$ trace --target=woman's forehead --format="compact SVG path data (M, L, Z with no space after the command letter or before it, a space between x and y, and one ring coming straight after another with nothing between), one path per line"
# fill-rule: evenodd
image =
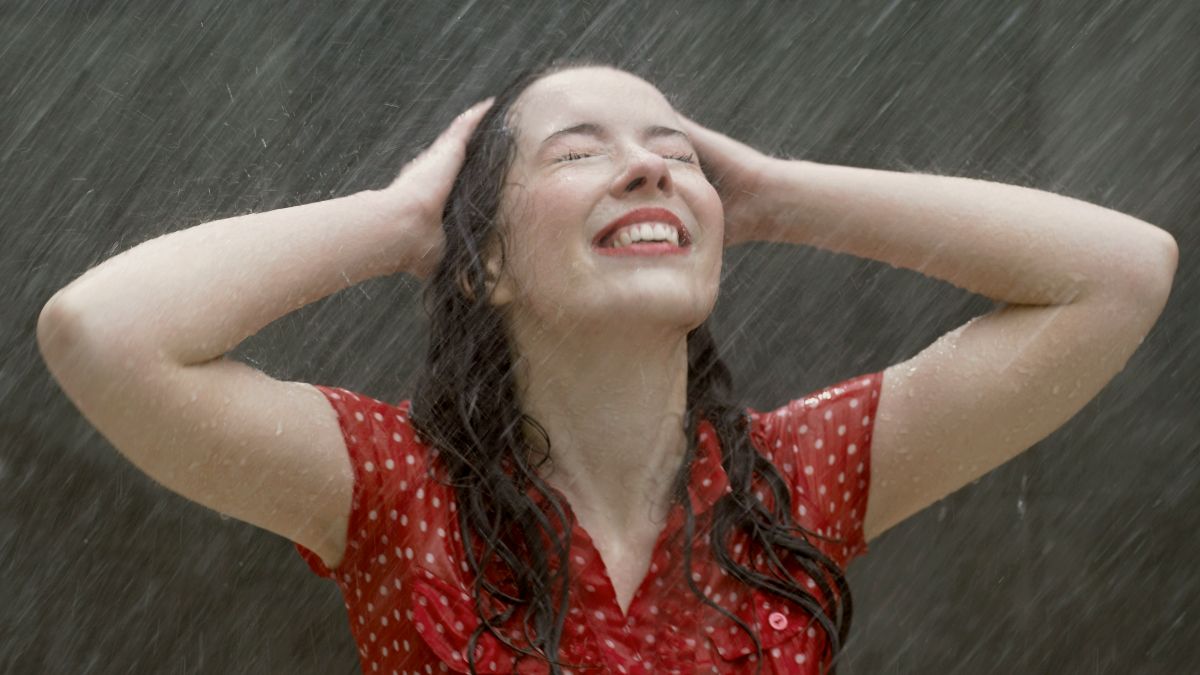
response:
M559 72L538 80L523 92L514 106L514 121L517 128L529 134L527 140L537 143L545 136L566 127L583 122L590 122L602 125L673 121L675 117L673 109L659 90L649 83L631 74L616 70L596 68L585 68Z

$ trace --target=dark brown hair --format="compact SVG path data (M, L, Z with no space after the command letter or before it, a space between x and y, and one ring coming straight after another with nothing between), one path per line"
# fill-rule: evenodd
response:
M485 630L517 652L546 660L552 674L573 666L559 661L559 649L568 609L570 528L565 509L536 470L549 458L549 439L543 426L520 410L515 384L514 356L499 312L488 303L484 251L495 240L504 251L503 237L496 225L502 188L515 156L514 131L508 127L510 110L522 92L539 79L566 69L609 65L579 59L553 62L524 72L500 92L470 138L465 159L444 209L445 254L424 289L424 303L430 319L428 355L412 400L411 419L417 431L437 449L442 478L455 487L466 558L474 576L475 608L480 621L467 648L468 666L475 673L475 645ZM705 322L687 335L688 367L686 430L689 447L673 486L673 498L684 506L684 583L704 603L734 621L753 638L761 669L763 648L752 627L705 595L690 576L692 543L698 533L687 490L699 419L707 419L717 432L731 489L714 504L710 530L712 555L721 568L738 581L796 603L809 612L829 636L831 674L852 621L852 598L842 570L808 540L819 535L799 527L793 520L789 488L773 464L751 445L748 414L728 402L733 381ZM730 554L729 538L739 532L746 534L761 570L738 564ZM785 559L802 568L831 602L828 608L788 572ZM524 644L516 644L498 628L523 607ZM525 441L525 424L536 430L546 448L539 454ZM482 571L499 568L512 583L495 584ZM764 502L754 496L764 485L772 497ZM541 506L527 495L530 488L544 501Z

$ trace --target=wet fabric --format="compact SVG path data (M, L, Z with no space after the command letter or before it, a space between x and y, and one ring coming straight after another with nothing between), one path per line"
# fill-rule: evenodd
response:
M409 423L410 400L394 406L342 388L317 386L336 411L354 470L355 482L344 558L336 569L329 569L318 555L298 543L294 546L315 574L334 580L342 592L364 673L468 672L468 641L478 624L453 489L437 481L429 470L436 455ZM683 561L683 508L676 504L658 539L648 572L632 600L627 615L621 611L601 557L583 527L575 525L571 533L569 612L560 647L560 658L571 672L647 673L753 672L759 664L753 640L735 621L701 602L690 589ZM862 528L870 479L870 444L882 378L879 372L845 380L766 412L749 408L752 444L775 465L791 489L794 519L804 528L838 541L809 540L841 567L868 551ZM754 589L733 579L711 559L706 527L713 503L729 489L718 439L710 423L697 424L697 456L691 468L689 490L697 525L690 576L695 586L754 630L762 642L762 673L819 673L818 662L825 650L826 635L801 606ZM517 653L485 631L474 647L476 673L548 672L546 662ZM735 538L728 549L739 562L765 570L761 556L753 560L748 540ZM798 567L790 570L812 595L823 599L819 586ZM517 621L501 629L520 644ZM769 492L760 490L757 498L770 500Z

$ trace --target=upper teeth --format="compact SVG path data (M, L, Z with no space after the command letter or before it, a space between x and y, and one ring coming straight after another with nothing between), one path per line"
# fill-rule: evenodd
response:
M679 232L674 226L662 223L640 223L622 227L610 237L608 246L614 248L630 245L632 243L642 241L666 241L679 246Z

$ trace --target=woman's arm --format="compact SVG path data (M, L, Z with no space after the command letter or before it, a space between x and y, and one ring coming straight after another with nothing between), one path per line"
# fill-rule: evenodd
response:
M920 272L993 299L1011 304L1048 305L1076 301L1090 293L1114 291L1125 293L1150 284L1160 289L1170 287L1178 255L1174 239L1164 230L1127 215L1086 202L1030 188L966 178L907 173L774 159L773 169L764 173L763 202L769 205L771 215L756 235L768 240L810 245L880 261Z
M868 540L1031 447L1067 422L1122 369L1164 309L1178 261L1178 248L1169 233L1139 220L1098 206L1036 190L978 180L872 170L776 159L682 118L702 158L722 184L728 243L759 240L807 244L878 260L918 271L1008 304L948 332L912 358L885 368L875 420L863 417L862 424L873 424L869 500L863 526Z
M127 459L160 484L197 503L287 537L317 552L332 568L343 555L354 480L353 469L338 419L323 393L305 382L280 382L247 365L222 356L245 338L280 316L346 286L376 275L405 271L421 276L442 255L441 209L465 154L465 142L486 107L479 106L458 118L427 151L411 162L389 188L311 204L212 222L148 241L90 270L48 302L37 321L38 342L48 369L77 408Z
M415 243L409 237L409 219L400 203L380 191L366 191L335 199L210 222L149 240L96 266L57 293L44 310L44 317L68 316L76 335L96 345L119 345L126 354L132 349L182 365L201 363L223 355L273 321L309 303L371 277L404 271Z

